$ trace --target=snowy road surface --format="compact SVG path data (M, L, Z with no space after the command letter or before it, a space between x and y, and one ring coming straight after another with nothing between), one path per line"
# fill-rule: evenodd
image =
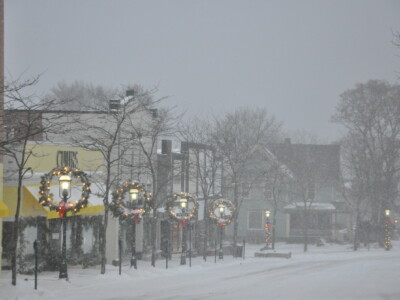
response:
M70 281L58 280L58 274L54 272L47 272L39 275L38 291L33 290L33 276L19 276L16 288L10 285L11 274L7 271L3 271L0 277L0 299L154 299L290 299L400 299L400 250L397 243L390 252L374 247L354 252L347 246L335 246L312 247L308 253L301 252L301 245L281 245L277 250L293 252L292 259L248 257L244 260L227 256L223 261L217 261L216 265L212 256L205 263L200 257L193 259L191 268L179 265L178 257L170 262L170 268L166 271L163 261L157 261L157 268L151 268L148 262L139 261L139 270L129 269L129 265L123 267L123 273L120 277L116 268L108 265L106 275L100 275L98 269L69 268ZM252 246L247 253L260 247Z

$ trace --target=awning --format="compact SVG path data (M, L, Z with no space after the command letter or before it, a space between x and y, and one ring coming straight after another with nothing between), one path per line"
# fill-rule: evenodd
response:
M48 207L44 207L38 202L39 196L39 189L40 185L29 185L24 187L24 202L22 206L22 211L24 216L32 216L44 214L48 219L60 218L59 217L58 213L55 211L50 211ZM91 186L91 193L88 200L89 205L85 208L81 209L78 213L74 214L68 211L67 216L80 215L98 215L104 212L103 198L97 195L101 194L101 185L92 183ZM67 201L74 203L80 200L82 191L82 185L73 185L71 189L71 196ZM50 191L54 196L56 202L58 198L60 202L62 200L59 196L59 188L57 184L55 184L50 187Z
M9 209L5 203L1 200L0 201L0 218L3 218L9 216Z
M310 203L307 203L307 209L311 210L324 211L332 211L336 209L334 205L331 203L314 202L313 204L312 202L310 207ZM304 209L304 203L302 202L298 202L291 204L284 207L284 210L297 210Z

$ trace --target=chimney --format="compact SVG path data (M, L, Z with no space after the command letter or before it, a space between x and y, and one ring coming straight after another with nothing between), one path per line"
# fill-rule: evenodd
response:
M172 150L172 141L170 140L162 140L161 151L162 154L171 154Z
M285 138L284 143L287 144L291 144L291 139L289 138Z

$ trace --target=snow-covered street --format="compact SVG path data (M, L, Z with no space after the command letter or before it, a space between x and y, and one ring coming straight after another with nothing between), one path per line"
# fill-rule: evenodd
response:
M303 253L301 245L278 244L279 252L292 252L292 259L274 258L256 258L251 255L261 246L252 245L246 249L247 255L245 260L225 256L224 260L214 263L214 257L209 257L206 263L199 257L192 259L192 267L179 265L178 256L171 260L167 271L164 261L157 261L157 268L152 268L148 262L140 261L138 270L130 269L128 265L123 266L123 274L119 276L117 267L107 266L106 275L100 275L98 269L69 268L69 282L58 280L58 272L47 272L39 274L38 291L34 290L33 276L19 276L16 288L10 285L11 276L9 271L3 271L0 278L0 299L400 299L400 254L399 243L395 242L393 249L389 252L373 246L368 250L364 248L354 253L350 246L328 245L321 247L311 246L308 253Z

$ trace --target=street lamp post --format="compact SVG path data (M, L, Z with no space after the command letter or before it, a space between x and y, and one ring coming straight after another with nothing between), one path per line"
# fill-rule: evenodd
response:
M182 228L182 240L181 247L182 245L181 260L181 265L186 265L186 252L187 248L186 235L187 227L186 225L189 221L189 227L191 220L197 217L198 208L199 204L189 193L181 192L182 193L177 193L170 195L168 200L166 204L166 210L172 219L178 222L178 226Z
M137 268L136 238L136 224L139 224L141 219L151 210L151 193L148 194L144 186L137 182L131 180L127 180L112 193L112 200L110 204L110 210L115 218L119 218L120 224L123 222L129 226L132 221L131 246L131 267ZM119 262L121 265L122 261L120 254ZM120 226L120 237L122 230ZM120 246L121 250L122 246Z
M223 227L224 227L223 223L219 223L220 239L219 259L223 259ZM219 207L219 217L222 219L224 219L225 215L225 206L222 204L220 204Z
M384 246L385 250L389 251L391 247L391 240L390 227L391 223L390 216L390 210L386 209L388 210L385 210L386 219L385 222L385 244Z
M217 228L216 232L217 232L215 241L215 260L216 258L218 235L219 234L220 245L219 250L219 259L223 259L223 240L224 228L231 223L234 218L235 211L235 207L231 201L221 198L214 200L209 208L209 219L215 222ZM234 248L234 257L236 252L236 248Z
M270 239L270 228L271 226L269 216L270 218L270 212L271 211L267 210L265 212L265 222L266 238L266 246L265 248L266 250L269 249Z
M185 217L187 205L187 200L186 198L182 198L180 199L180 203L182 214L182 216L184 216L183 222L181 223L182 225L182 245L181 260L180 264L185 266L186 262L186 234L185 229L186 221Z
M68 175L61 175L59 180L60 187L59 192L63 200L63 204L60 210L60 214L62 222L62 256L59 273L59 277L60 279L64 278L68 279L67 265L66 256L66 220L67 206L67 202L71 195L71 177Z
M131 241L132 251L131 264L131 268L133 265L134 269L137 269L136 246L136 224L138 221L136 215L135 216L132 221L132 232ZM138 199L138 194L139 192L137 188L132 188L128 191L131 197L133 208L136 208Z
M60 270L59 278L64 278L68 279L66 252L66 217L68 211L75 215L77 213L82 209L86 208L88 204L88 200L91 192L90 186L91 184L86 173L76 168L71 169L69 166L55 168L48 173L42 176L39 189L39 202L43 207L47 207L51 211L56 211L61 219L62 225L62 231L63 235L62 240L62 250L61 261L59 265L59 272ZM82 193L80 199L75 199L72 201L68 202L68 199L72 196L71 189L71 183L73 177L80 180L82 184ZM59 195L61 200L58 204L54 199L54 195L51 191L52 180L54 176L58 176L59 186Z

